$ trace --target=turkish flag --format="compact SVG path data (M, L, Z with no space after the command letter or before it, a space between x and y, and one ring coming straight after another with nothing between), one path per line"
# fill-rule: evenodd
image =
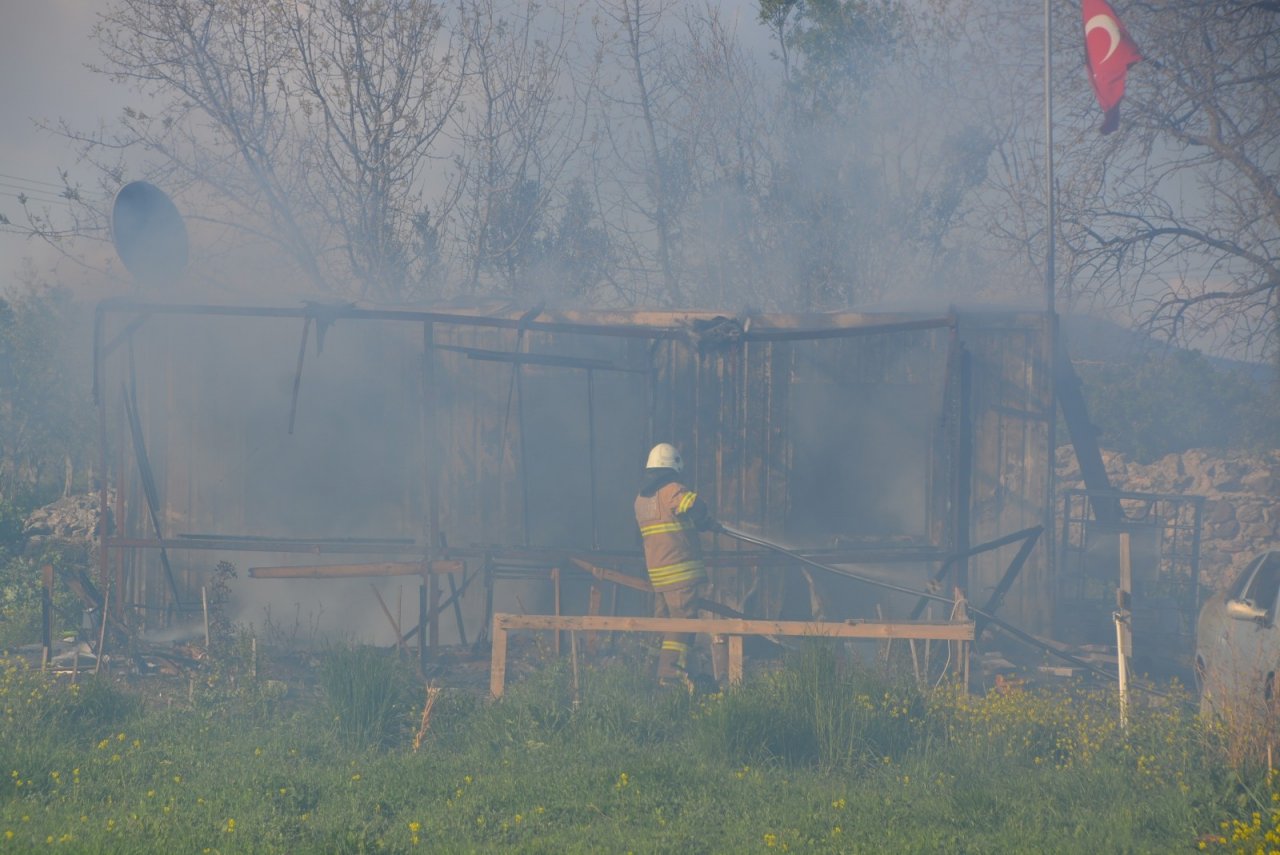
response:
M1106 0L1083 0L1082 5L1087 61L1090 79L1098 101L1105 114L1100 131L1104 134L1110 133L1118 127L1119 114L1118 105L1124 93L1127 70L1142 59L1140 52Z

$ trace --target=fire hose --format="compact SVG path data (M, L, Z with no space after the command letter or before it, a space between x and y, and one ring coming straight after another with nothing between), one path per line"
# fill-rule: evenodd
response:
M885 589L954 606L957 601L944 595L919 590L855 572L847 568L824 563L802 553L761 537L749 534L720 523L720 532L737 540L778 553L796 561L831 574L861 582ZM966 603L966 611L980 618L982 622L1002 630L1014 638L1059 658L1067 662L1113 681L1117 679L1117 675L1088 661L1059 650L1030 634L983 610ZM1148 693L1163 696L1160 692L1145 687Z

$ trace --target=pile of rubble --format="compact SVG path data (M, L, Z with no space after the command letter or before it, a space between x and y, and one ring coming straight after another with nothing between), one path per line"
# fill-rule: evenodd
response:
M98 534L101 515L99 511L99 493L71 495L33 511L24 521L23 534L26 539L25 551L29 554L39 552L49 546L62 546L91 553ZM108 505L107 517L110 522L111 511Z

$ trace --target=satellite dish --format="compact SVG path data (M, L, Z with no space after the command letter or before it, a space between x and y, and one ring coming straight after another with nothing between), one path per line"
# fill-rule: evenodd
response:
M118 192L112 205L111 224L112 239L118 254L125 266L137 280L147 285L163 285L172 282L185 268L188 258L188 238L182 217L171 199L155 185L145 181L136 181L125 185Z

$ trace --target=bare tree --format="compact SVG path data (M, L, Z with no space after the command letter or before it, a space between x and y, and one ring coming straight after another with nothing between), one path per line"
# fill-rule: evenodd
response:
M1275 355L1280 348L1280 100L1280 13L1275 4L1234 0L1151 0L1126 7L1125 20L1147 60L1133 68L1121 115L1122 131L1111 137L1086 136L1077 153L1077 167L1088 179L1063 200L1064 224L1079 261L1077 286L1092 296L1133 307L1145 323L1171 336Z
M1280 15L1273 4L1228 0L1133 0L1116 8L1146 58L1130 70L1117 134L1099 135L1100 116L1082 62L1083 33L1077 7L1055 3L1053 28L1055 176L1058 219L1056 279L1059 309L1095 308L1194 346L1224 348L1235 354L1276 354L1280 261ZM976 240L1033 290L1043 282L1047 226L1043 95L1042 14L1020 3L997 2L958 6L954 19L960 50L953 59L956 101L988 130L996 147L967 227Z
M779 123L773 112L775 90L765 73L745 51L735 29L717 7L709 5L683 15L683 25L672 66L680 95L673 120L691 153L689 177L694 195L683 224L690 295L726 307L745 304L762 307L774 304L777 294L769 263L773 238L768 221L762 215L777 152Z
M458 106L467 58L466 49L449 38L442 6L429 0L209 3L202 0L118 0L103 13L94 33L106 60L99 70L133 87L155 107L126 111L118 127L89 134L64 128L118 182L126 175L118 154L136 153L145 170L169 187L198 196L202 212L243 234L267 239L295 262L314 288L336 294L400 302L438 286L428 278L438 263L440 210L432 213L424 201L430 189L426 168Z
M495 273L508 295L529 284L545 254L550 212L559 193L562 176L577 153L584 134L583 109L570 68L577 17L577 9L498 3L493 0L466 0L462 20L475 63L468 82L468 107L461 126L460 191L465 202L459 213L467 261L466 288L479 291L483 273Z
M596 21L601 53L611 72L611 80L600 88L595 123L598 153L593 162L593 179L601 189L599 197L615 245L626 248L622 276L633 283L630 299L655 299L670 304L682 304L685 300L679 222L689 192L687 141L669 121L680 93L672 78L669 53L665 45L675 23L669 18L673 0L602 0ZM649 283L654 275L658 280L656 291Z
M972 266L974 232L964 229L976 193L985 181L994 138L954 103L955 81L950 77L956 41L951 5L839 0L760 0L759 18L779 47L773 52L781 67L781 101L772 111L776 128L770 146L770 183L762 201L773 278L786 306L809 309L891 300L952 297L972 280L959 269Z
M295 51L296 74L302 82L301 115L309 117L317 106L323 119L305 161L313 177L311 197L338 230L351 272L365 286L364 295L397 300L421 294L421 279L414 267L434 259L423 257L425 231L432 225L423 201L423 173L459 102L467 57L464 44L449 44L441 35L444 23L441 7L433 2L382 3L340 0L332 11L295 4L285 16Z

